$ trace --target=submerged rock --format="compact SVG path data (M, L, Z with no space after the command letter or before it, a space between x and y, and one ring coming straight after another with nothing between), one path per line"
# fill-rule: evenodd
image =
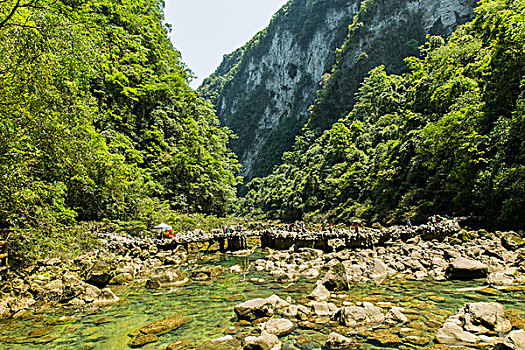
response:
M282 344L276 335L270 334L263 330L262 333L259 337L251 336L246 337L242 342L243 350L281 350Z
M186 324L192 321L192 317L182 315L178 313L176 313L157 321L151 323L140 328L139 332L143 334L153 334L158 335L163 334L178 328L185 324Z
M159 339L158 338L157 336L153 334L140 334L131 342L130 346L133 348L138 348L150 343L155 342Z

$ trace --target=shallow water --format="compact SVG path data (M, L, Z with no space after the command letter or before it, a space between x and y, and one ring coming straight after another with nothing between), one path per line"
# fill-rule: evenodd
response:
M302 281L292 284L274 283L271 276L248 269L248 274L226 273L211 281L191 282L187 286L157 290L149 290L139 286L113 288L114 292L121 298L121 302L113 306L91 310L65 310L43 313L29 314L18 320L3 321L0 326L0 349L129 349L129 333L145 325L177 312L191 316L193 321L172 332L159 336L159 341L146 345L140 349L166 349L168 344L181 339L186 340L188 350L200 344L203 349L212 347L202 343L225 335L236 320L233 310L234 306L245 300L277 294L284 299L289 296L294 300L305 299L314 286L312 282ZM525 289L520 287L499 291L492 289L478 289L483 286L484 280L462 282L445 281L441 282L392 279L377 285L369 283L356 285L339 300L338 307L345 300L353 302L368 301L388 309L392 306L404 307L410 322L398 328L376 329L375 332L397 334L402 340L408 334L432 339L435 332L450 314L454 314L465 302L495 301L504 305L508 315L525 318ZM285 349L320 349L332 328L319 319L319 330L297 328L288 336L281 338ZM404 341L382 344L365 333L353 336L361 342L361 349L389 348L410 349L425 348ZM225 255L213 264L228 267L239 264L245 268L260 255L253 255L248 258L233 257ZM49 333L39 337L29 338L29 332L44 327L50 327L43 330ZM250 278L265 278L265 283L251 283ZM63 316L69 317L64 324L56 320ZM240 332L250 332L254 327L240 328Z

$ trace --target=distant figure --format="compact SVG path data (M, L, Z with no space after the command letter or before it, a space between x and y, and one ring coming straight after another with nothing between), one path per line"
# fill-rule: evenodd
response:
M223 228L223 232L224 234L228 231L227 230L226 226L221 227Z
M142 239L145 237L143 237L143 233L141 230L139 235L141 240Z
M301 229L304 234L306 231L304 222L302 222L301 225Z
M411 218L409 217L408 216L406 223L407 226L412 226L411 222Z
M358 234L358 229L359 231L358 227L358 223L356 222L354 222L354 229L356 234Z
M329 225L329 232L332 233L333 233L333 228L331 222Z
M434 226L438 227L437 226L438 224L437 220L437 217L435 216L433 216L433 220Z

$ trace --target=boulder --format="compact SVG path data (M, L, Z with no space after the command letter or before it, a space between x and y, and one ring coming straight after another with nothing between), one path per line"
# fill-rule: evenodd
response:
M497 344L494 348L494 350L525 350L525 330L514 330L505 337L501 343Z
M346 306L341 308L337 316L338 320L342 325L355 328L365 326L372 325L383 322L385 318L381 308L371 305L367 305L363 307L355 306Z
M477 303L466 303L463 308L459 310L458 314L463 315L464 329L475 334L486 334L490 332L503 333L510 331L512 327L510 321L505 318L504 310L502 305L494 302L486 303L488 302L481 302Z
M319 302L314 300L311 304L314 314L318 316L331 316L335 314L339 309L337 308L335 304L324 301Z
M339 291L348 290L349 288L347 277L346 269L342 263L338 263L332 266L331 266L329 270L321 281L321 285L322 284L330 291Z
M116 269L109 263L103 258L97 260L90 270L87 273L86 282L95 286L99 288L103 288L107 286L111 280L115 275Z
M515 251L521 248L525 247L525 239L521 238L519 235L514 232L505 232L501 238L501 242L502 246L508 250L513 251Z
M210 278L217 276L223 273L225 269L221 266L205 266L192 271L191 276L192 279L200 281L209 279Z
M300 320L304 320L308 319L309 315L311 314L311 310L307 307L303 305L290 305L289 307L284 310L283 314L288 317L291 317L296 318Z
M113 285L123 285L125 284L133 281L133 277L131 273L126 272L124 273L120 273L111 279L110 284Z
M330 291L321 283L317 283L313 291L308 296L308 297L317 301L328 301L330 298Z
M277 295L273 295L265 299L271 303L273 308L275 309L279 309L284 308L289 306L290 304L288 301L284 300L278 296Z
M106 306L111 305L118 302L120 298L116 296L110 288L103 288L93 301L93 305L100 306Z
M511 276L508 275L503 272L495 272L490 274L487 278L487 284L490 286L497 287L512 286L514 283L514 277L510 275Z
M480 341L479 337L471 333L464 330L458 325L454 323L450 322L446 322L436 333L436 339L439 343L444 344L457 346L462 345L470 346L478 344Z
M259 337L251 336L246 337L242 342L243 350L281 350L282 344L276 335L270 334L265 331L264 330Z
M333 332L329 334L329 335L324 346L325 348L330 349L356 349L359 347L359 343L355 340L354 339L348 338L338 333L334 332Z
M189 277L188 273L179 269L173 270L164 270L160 272L154 274L149 277L146 282L146 288L156 288L165 287L180 286L185 284L189 281Z
M239 320L247 320L252 321L259 318L264 317L270 317L274 315L274 310L271 302L265 299L258 298L256 299L248 300L234 307L234 311L236 314Z
M392 307L392 308L387 314L385 317L385 322L390 325L405 324L408 320L408 318L401 312L405 310L402 308L396 307Z
M291 332L295 327L294 323L287 319L281 318L273 318L265 322L258 325L259 330L264 331L270 334L273 334L277 336L282 336Z
M446 277L452 280L456 279L461 280L469 280L479 278L485 278L487 275L488 267L484 264L478 261L460 257L455 259L451 262L447 268L446 273Z

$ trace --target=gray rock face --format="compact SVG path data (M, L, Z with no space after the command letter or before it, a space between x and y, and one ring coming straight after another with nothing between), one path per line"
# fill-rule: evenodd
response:
M268 334L265 330L259 337L251 336L247 337L242 341L242 345L244 350L279 350L282 348L282 344L279 340L277 336L272 334Z
M342 325L355 328L365 326L377 324L385 321L385 316L383 313L381 308L372 305L368 305L363 307L355 306L351 306L343 307L339 312L337 316L338 320Z
M239 320L247 320L252 321L259 318L264 317L269 317L273 316L274 312L273 308L272 303L265 299L259 298L257 299L249 300L235 306L234 310Z
M264 175L281 159L282 152L290 148L296 135L300 133L308 118L308 108L317 96L317 89L328 82L332 65L335 59L335 49L343 43L348 28L364 0L325 1L320 9L315 0L293 0L282 12L278 13L266 31L258 34L257 40L227 56L214 74L201 86L200 91L214 103L222 123L231 128L239 137L233 148L243 166L243 175L247 178ZM353 96L367 71L380 63L386 65L388 70L401 66L403 57L416 52L406 52L392 59L393 52L398 50L412 39L418 44L422 44L426 34L448 35L456 25L471 17L476 1L452 0L421 0L390 3L377 10L373 9L360 24L365 34L350 47L346 55L344 64L357 82L348 95ZM363 54L382 51L373 45L385 46L383 57L363 58ZM304 30L302 23L311 23L312 17L316 19L310 30ZM335 121L343 113L330 111ZM394 42L395 35L388 35L393 31L400 36L399 42ZM284 140L280 146L273 140ZM414 23L415 28L405 28Z
M452 279L467 280L479 278L484 278L487 276L488 268L486 265L478 261L464 258L460 257L453 260L449 265L446 271L446 276L448 279Z

